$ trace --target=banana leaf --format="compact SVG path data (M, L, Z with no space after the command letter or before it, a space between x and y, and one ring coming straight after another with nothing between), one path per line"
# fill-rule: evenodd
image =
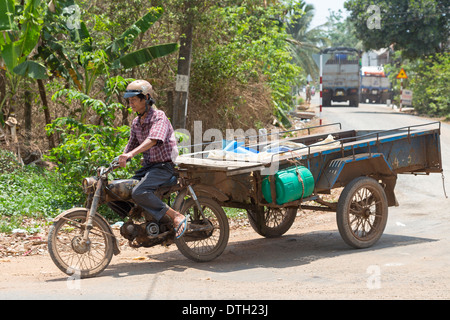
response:
M13 0L0 0L0 31L9 30L15 29L14 28L15 24L14 23L15 1Z
M118 59L123 68L127 68L126 69L135 67L150 61L154 59L162 57L172 53L178 50L179 46L177 43L168 43L170 44L165 44L153 46L141 49L131 53L125 55ZM113 65L117 65L114 62Z
M151 8L153 9L138 20L130 27L125 31L105 49L105 51L111 60L115 60L119 58L121 54L127 50L128 48L138 36L140 34L145 32L163 15L163 10L160 6L156 8Z
M8 70L12 70L18 64L18 60L20 57L20 51L18 47L18 43L9 41L4 45L0 54Z
M16 10L20 6L14 6L14 0L11 5L10 0L0 0L0 25L5 28L9 26L11 30L0 35L2 37L0 54L8 70L12 70L21 63L25 61L27 56L29 55L38 42L42 25L39 16L41 14L40 1L38 0L30 0L26 1L24 8L19 10L22 14L23 18L20 25L20 31L14 21L14 16L17 15Z
M16 74L23 76L27 76L34 79L46 79L48 78L47 71L46 67L43 65L35 61L28 60L24 62L15 67L13 70Z
M21 52L20 52L22 56L27 56L31 52L38 42L43 24L43 19L39 16L42 14L41 1L37 0L27 0L25 4L23 15L25 19L21 27L22 34L18 40L20 44Z

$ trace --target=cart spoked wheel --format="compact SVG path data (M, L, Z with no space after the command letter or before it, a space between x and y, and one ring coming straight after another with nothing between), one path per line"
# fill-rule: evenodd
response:
M388 214L388 208L387 199L383 188L377 181L372 178L366 177L360 177L353 180L343 189L338 202L336 218L339 231L342 238L349 245L356 248L366 248L371 246L379 240L384 231L387 222Z
M298 207L277 208L263 207L258 207L258 210L248 210L248 217L250 224L255 231L259 234L265 237L270 238L279 237L289 230L293 223L295 219Z

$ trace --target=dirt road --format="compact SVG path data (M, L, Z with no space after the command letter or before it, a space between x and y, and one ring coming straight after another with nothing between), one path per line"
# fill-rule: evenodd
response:
M372 248L361 250L350 249L342 240L337 230L334 213L317 213L300 210L293 227L282 237L275 239L266 239L259 236L247 225L232 229L228 247L217 260L207 263L195 263L186 259L173 247L167 249L160 247L150 249L128 250L113 258L111 265L97 278L80 280L67 277L54 266L48 254L25 257L2 258L0 262L0 299L240 299L450 299L450 219L450 200L444 197L441 176L436 174L428 176L400 176L396 188L396 193L400 206L390 208L387 227L380 241ZM381 106L362 104L359 108L338 107L325 109L323 115L334 121L342 116L344 128L371 129L371 125L392 127L412 124L425 121L416 117L401 115ZM450 194L450 126L443 124L441 140L447 190ZM347 126L344 121L351 121Z

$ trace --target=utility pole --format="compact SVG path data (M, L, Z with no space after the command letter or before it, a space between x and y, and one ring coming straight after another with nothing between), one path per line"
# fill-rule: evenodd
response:
M185 129L186 125L186 119L188 103L189 85L192 50L192 44L193 26L191 22L187 21L185 25L181 28L180 46L178 62L178 70L173 105L173 115L172 124L175 130L180 128Z

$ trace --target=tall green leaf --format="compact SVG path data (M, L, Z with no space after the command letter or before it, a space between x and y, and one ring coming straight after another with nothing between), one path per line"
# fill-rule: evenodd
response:
M27 76L34 79L44 79L48 78L47 74L47 70L45 66L35 61L28 60L24 62L15 67L13 70L16 74L23 76Z
M36 45L39 39L41 30L43 25L42 13L41 0L28 0L25 5L24 12L24 19L25 17L24 25L21 27L23 36L22 39L22 55L26 56L31 52Z
M2 57L7 69L12 70L18 63L19 54L19 50L16 42L7 42L3 47L1 53L1 57Z
M132 44L139 34L146 32L163 14L163 10L160 6L152 9L150 11L138 20L130 27L118 38L111 43L105 50L111 60L117 59L123 52L127 50L128 46Z
M168 43L170 44L165 44L153 46L141 49L131 53L125 55L119 58L120 64L126 69L135 67L150 61L154 59L162 57L172 53L178 50L179 46L177 43Z
M15 5L14 0L0 0L0 31L9 30L10 30L14 29L14 25L13 18L15 9Z

